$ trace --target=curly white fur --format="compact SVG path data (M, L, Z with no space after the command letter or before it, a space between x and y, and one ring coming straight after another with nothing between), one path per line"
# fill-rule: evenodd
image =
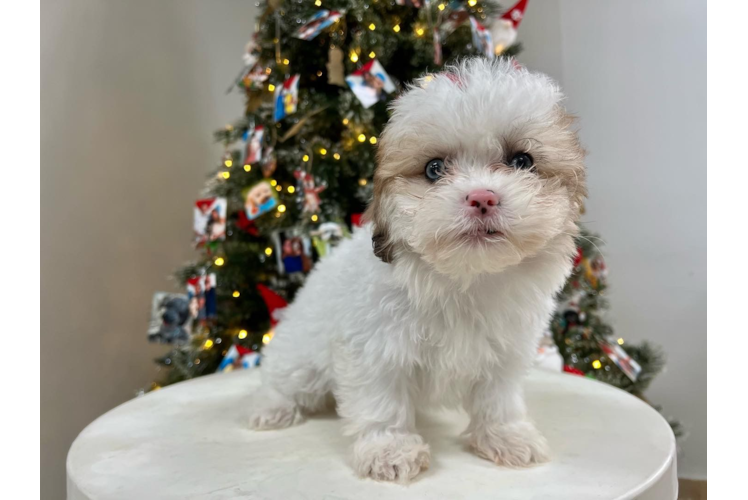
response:
M375 179L375 197L366 217L373 221L318 264L277 328L273 341L266 347L262 371L263 385L255 398L249 425L256 429L283 428L300 422L303 415L324 408L333 393L347 434L355 436L353 467L359 475L381 480L408 481L429 465L429 449L417 432L414 411L425 406L462 406L472 418L466 433L477 454L502 465L523 466L548 460L548 446L527 416L520 381L533 360L539 336L553 311L553 298L570 271L576 220L584 190L583 153L560 105L561 92L547 77L514 68L510 63L474 60L420 82L393 104L394 114L380 141L380 160ZM491 189L500 195L501 205L494 216L477 218L463 204L467 192L479 188ZM430 158L444 158L449 174L432 184L422 174ZM535 170L517 171L509 167L509 158L519 150L534 156ZM385 250L376 256L371 248L372 236Z

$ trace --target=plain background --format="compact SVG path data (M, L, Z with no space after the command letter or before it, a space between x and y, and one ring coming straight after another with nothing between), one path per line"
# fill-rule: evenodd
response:
M255 4L244 0L205 2L194 0L107 2L76 0L43 0L41 29L42 289L41 397L42 499L64 499L66 451L79 431L100 414L130 398L158 375L152 360L166 349L146 343L145 331L151 294L157 290L174 290L169 273L191 257L191 206L209 172L220 160L220 147L212 143L213 130L241 116L242 96L224 92L240 68L242 48L253 32ZM691 434L684 441L678 469L683 477L706 478L706 4L703 0L631 1L533 0L519 33L526 47L519 61L558 79L568 95L568 107L579 115L582 140L589 151L590 193L585 221L605 239L612 305L611 318L619 334L630 341L649 339L662 345L669 356L668 370L651 387L648 397L685 423Z

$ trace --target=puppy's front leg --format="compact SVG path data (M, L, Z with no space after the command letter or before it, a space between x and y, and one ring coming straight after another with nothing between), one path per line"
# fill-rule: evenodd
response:
M347 420L346 433L356 437L353 447L353 467L360 477L370 477L377 480L407 482L415 477L420 471L428 468L430 459L429 447L415 429L415 409L410 392L412 388L410 377L398 368L368 367L359 366L354 368L355 376L347 377L346 382L339 385L336 393L339 414Z
M518 379L513 377L511 381L497 377L477 382L466 399L465 406L472 419L466 433L469 437L470 443L478 455L501 465L513 467L521 467L548 461L549 453L547 442L527 416L523 392Z

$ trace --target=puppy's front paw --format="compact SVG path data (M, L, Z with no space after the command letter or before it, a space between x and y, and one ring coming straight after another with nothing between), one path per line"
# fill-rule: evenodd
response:
M478 455L494 462L499 465L511 467L524 467L535 464L549 461L549 448L547 442L531 422L527 421L520 421L508 424L491 426L474 430L470 436L470 443Z
M368 477L381 481L388 481L407 482L414 478L420 471L428 469L430 461L430 454L429 447L418 434L396 434L392 435L364 436L359 438L354 445L353 465L357 474L362 477Z

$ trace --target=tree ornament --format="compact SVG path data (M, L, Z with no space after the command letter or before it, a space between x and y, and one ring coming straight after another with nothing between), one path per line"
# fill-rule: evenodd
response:
M264 284L258 284L257 289L261 295L266 305L270 318L271 325L275 327L281 318L281 311L288 306L287 301Z
M500 17L494 20L489 27L494 45L494 54L497 56L501 55L506 49L516 42L518 28L523 18L528 0L521 0L508 10Z
M300 75L296 74L285 80L283 84L277 87L275 91L275 109L274 118L277 123L283 118L296 112L298 104L298 92Z
M302 40L311 40L318 36L322 31L338 21L342 16L345 11L331 11L324 9L318 11L299 28L292 36Z
M563 367L563 371L574 375L583 376L585 375L583 371L570 365L564 365Z
M327 70L327 77L329 85L334 85L344 87L346 86L344 63L343 64L344 55L343 51L337 46L331 45L328 52L328 62L326 66Z
M300 181L303 192L303 213L317 213L322 202L318 194L325 189L325 186L317 186L314 178L311 173L305 171L298 168L294 173L295 178Z

